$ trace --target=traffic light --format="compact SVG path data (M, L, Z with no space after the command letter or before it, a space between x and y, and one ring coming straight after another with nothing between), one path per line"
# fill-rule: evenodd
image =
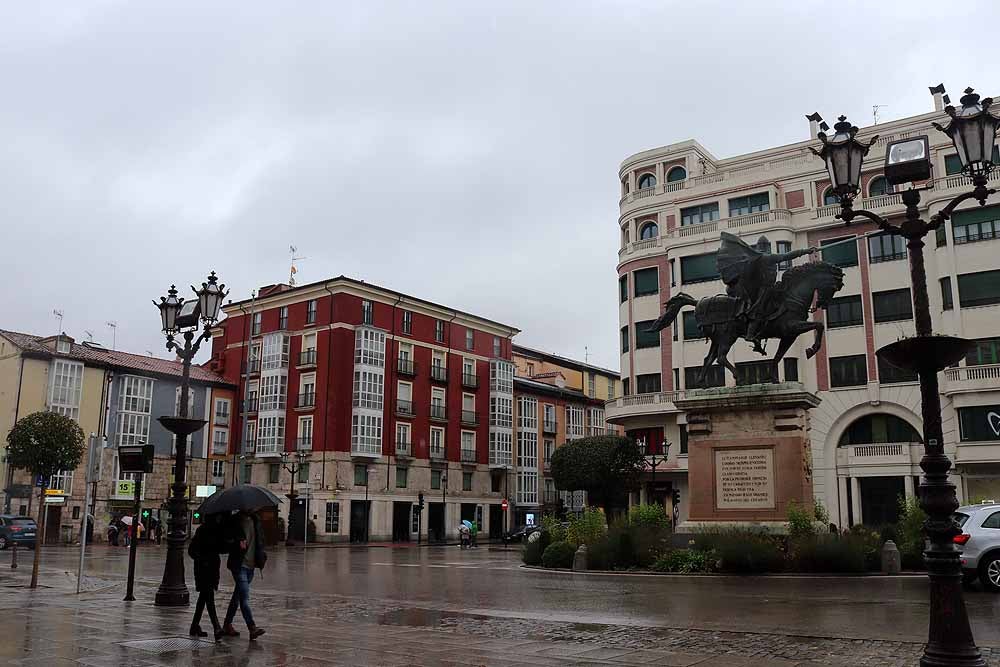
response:
M424 495L421 491L418 495L418 507L422 510L424 507L425 502L424 499Z

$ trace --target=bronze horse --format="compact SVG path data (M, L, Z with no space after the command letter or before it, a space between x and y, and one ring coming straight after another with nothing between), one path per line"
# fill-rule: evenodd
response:
M787 352L797 337L809 331L815 331L815 341L807 351L807 359L818 353L823 338L824 328L823 323L810 320L810 315L815 309L826 308L832 298L843 286L843 271L837 266L824 262L811 262L784 270L781 281L774 285L776 300L781 300L781 306L768 319L762 329L762 338L777 338L780 342L774 360L774 368ZM702 298L699 302L682 291L665 302L665 311L648 330L657 332L670 325L684 306L695 306L695 316L700 332L710 340L711 345L698 378L698 385L703 387L706 374L713 363L726 368L736 377L736 368L728 359L728 353L737 340L747 333L748 323L745 318L737 317L739 310L739 300L726 294ZM816 307L812 307L815 297Z

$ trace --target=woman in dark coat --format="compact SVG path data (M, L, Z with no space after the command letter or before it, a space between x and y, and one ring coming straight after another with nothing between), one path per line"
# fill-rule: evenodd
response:
M189 635L204 637L208 635L199 627L202 614L206 608L213 627L215 640L219 641L222 636L222 627L218 620L214 599L214 593L218 589L220 578L220 553L228 551L228 545L222 536L222 527L215 516L205 516L203 523L199 526L190 542L188 552L194 563L194 571L195 585L198 595L195 612Z

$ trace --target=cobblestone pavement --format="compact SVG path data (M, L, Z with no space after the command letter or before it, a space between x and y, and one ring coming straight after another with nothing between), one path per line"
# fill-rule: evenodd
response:
M0 665L76 666L237 665L243 667L290 665L342 666L351 665L421 666L482 665L665 665L711 667L873 666L890 667L916 664L923 646L913 642L837 639L761 633L551 621L543 619L456 612L397 601L345 595L257 591L254 595L255 615L268 633L254 644L242 637L217 644L186 638L191 609L163 609L151 605L156 582L146 579L137 584L137 603L121 603L121 582L88 576L81 596L75 596L75 577L67 571L46 571L43 577L46 587L31 593L25 586L28 569L0 571L0 613L3 619L0 641ZM225 588L218 599L228 599Z

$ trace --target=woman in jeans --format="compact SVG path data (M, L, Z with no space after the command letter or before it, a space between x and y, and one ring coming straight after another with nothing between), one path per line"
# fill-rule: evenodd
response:
M204 637L208 634L201 629L200 622L203 611L207 609L208 615L213 627L215 640L219 641L223 634L222 627L218 620L213 593L218 589L220 578L221 553L227 549L218 520L213 516L206 516L205 521L197 529L190 543L188 552L194 563L194 571L195 585L198 595L194 617L190 629L190 636Z
M265 633L263 629L256 626L249 603L250 585L253 579L255 569L263 569L267 558L260 528L260 523L256 513L240 512L231 519L230 534L230 547L227 566L234 578L235 587L224 622L223 636L240 636L232 626L237 608L240 610L248 628L250 640L254 640Z

